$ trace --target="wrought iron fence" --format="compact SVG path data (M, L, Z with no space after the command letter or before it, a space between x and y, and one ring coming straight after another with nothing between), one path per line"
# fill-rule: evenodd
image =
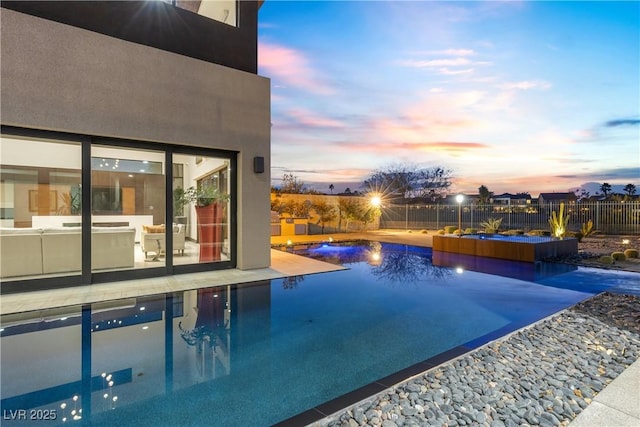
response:
M398 205L383 206L380 221L380 228L401 229L441 229L446 226L458 226L459 219L463 230L469 228L482 229L481 223L490 218L502 218L500 230L510 230L519 229L527 232L531 230L550 230L548 221L552 211L559 211L559 203L546 203L542 205L505 205L489 204L483 205L463 203L459 206L446 204ZM626 202L609 202L565 203L565 209L569 216L569 230L577 231L590 220L593 222L593 230L609 234L640 234L640 201L628 201Z

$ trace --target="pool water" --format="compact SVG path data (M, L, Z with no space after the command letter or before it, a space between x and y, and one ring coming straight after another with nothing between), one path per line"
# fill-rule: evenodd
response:
M80 306L2 316L1 347L2 425L54 425L90 419L95 426L185 425L269 426L454 348L472 348L559 311L611 286L632 286L637 276L620 274L590 274L579 269L541 268L532 281L450 266L434 265L431 249L374 243L347 246L331 245L305 248L306 255L344 263L346 270L238 285L224 286Z

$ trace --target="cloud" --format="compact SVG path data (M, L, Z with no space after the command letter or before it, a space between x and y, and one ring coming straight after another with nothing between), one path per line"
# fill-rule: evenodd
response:
M604 123L604 126L607 127L630 126L633 126L640 125L640 119L614 119L616 120L611 120Z
M312 66L304 53L291 48L261 41L258 53L258 64L265 74L270 76L275 84L289 86L305 90L309 92L321 95L331 95L336 91L319 76L317 71Z
M438 70L439 73L443 75L456 75L472 73L474 70L473 68L469 68L460 70L451 70L447 68L442 68Z
M462 57L457 57L459 58L445 59L419 60L410 60L398 61L399 65L408 67L417 68L435 68L440 67L459 66L468 65L472 63L470 60Z
M295 110L290 110L285 112L286 115L294 119L299 124L304 126L332 128L336 128L344 126L344 123L337 120L319 115L307 110L303 109L297 109Z
M545 90L551 88L551 83L545 81L539 80L535 80L531 81L525 81L513 82L505 83L500 86L502 89L509 90L523 90L538 89Z
M420 51L409 52L410 54L417 55L436 55L438 56L442 55L447 56L459 56L457 57L465 56L472 56L477 55L475 51L471 49L446 49L442 50Z

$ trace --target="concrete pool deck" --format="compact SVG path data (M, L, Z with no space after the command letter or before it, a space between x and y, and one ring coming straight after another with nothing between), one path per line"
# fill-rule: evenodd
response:
M291 254L278 250L271 250L272 260L270 268L245 271L229 270L130 281L77 287L55 290L30 292L23 294L4 295L0 297L0 313L5 314L88 303L206 287L249 282L338 270L342 267ZM573 427L609 427L640 426L640 359L625 370L594 398L592 403L588 406L569 424ZM351 233L336 235L327 234L320 236L294 236L295 243L326 242L331 236L334 240L376 240L386 242L431 247L431 235L417 232L378 230L362 233ZM272 239L272 245L285 245L290 238L276 237Z

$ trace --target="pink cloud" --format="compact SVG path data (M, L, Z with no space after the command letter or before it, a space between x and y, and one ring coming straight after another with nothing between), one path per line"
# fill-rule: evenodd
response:
M323 81L304 54L294 49L261 41L258 53L258 59L259 67L265 70L265 74L280 85L296 87L316 94L325 95L333 94L334 90L327 83Z
M332 128L341 127L345 125L337 120L326 117L323 117L312 112L304 109L297 109L295 110L288 110L285 114L292 118L300 124L305 126L320 127L328 127Z

